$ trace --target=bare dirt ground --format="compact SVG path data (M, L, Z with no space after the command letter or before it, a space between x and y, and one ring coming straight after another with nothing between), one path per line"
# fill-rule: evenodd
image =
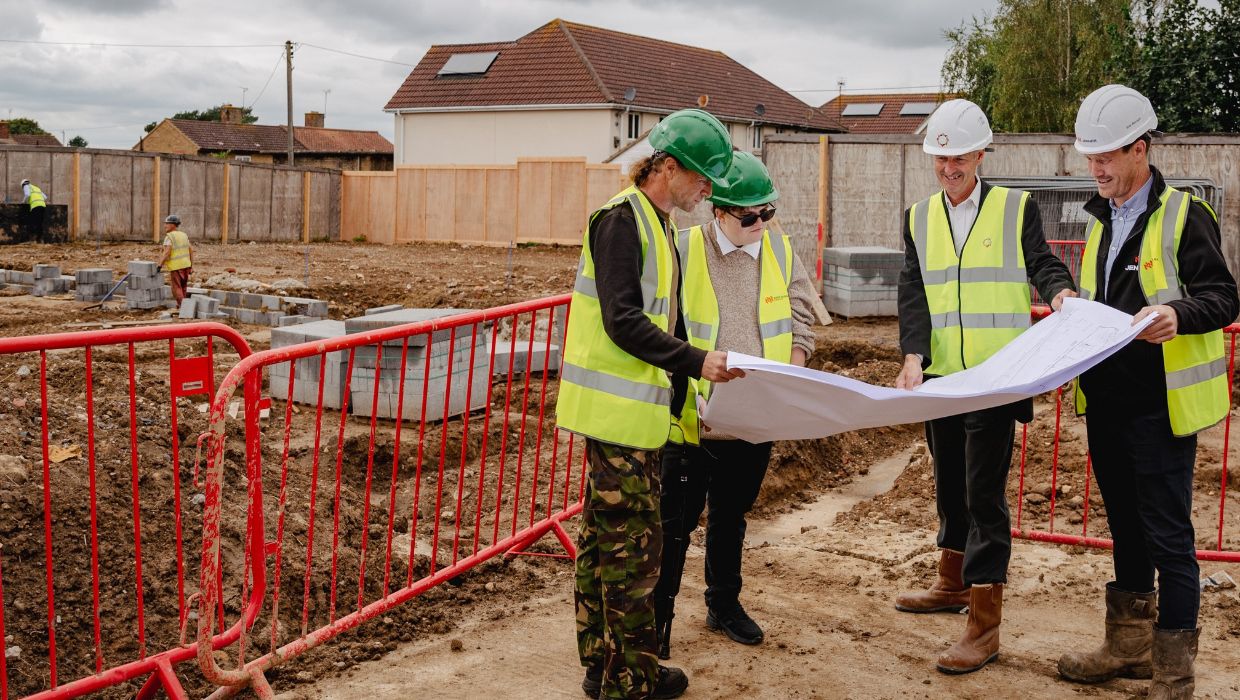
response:
M688 697L991 698L1128 697L1142 686L1126 680L1088 688L1058 681L1053 664L1063 649L1092 645L1101 632L1101 587L1111 574L1108 553L1017 541L1006 599L1003 651L999 661L978 674L950 678L934 671L934 659L963 628L961 615L910 616L895 612L890 599L903 587L928 584L933 575L934 487L919 426L864 431L813 442L779 444L748 536L745 603L768 633L762 647L742 647L704 628L701 531L690 551L674 634L672 663L684 667L692 679ZM335 642L268 675L282 698L403 698L426 691L445 698L580 697L573 629L571 565L542 556L490 561L449 585L436 588ZM310 279L306 295L330 301L333 319L381 305L481 308L565 292L571 287L578 250L543 247L504 249L434 245L389 247L350 244L270 245L197 246L194 283L220 271L266 282L292 277ZM5 547L4 591L6 634L17 636L26 652L9 662L10 681L21 694L45 687L44 583L39 567L10 568L10 555L35 564L43 558L37 363L25 358L0 357L0 459L4 482L0 492L0 539ZM1105 537L1105 512L1093 486L1085 498L1083 423L1064 412L1059 475L1052 488L1050 474L1055 403L1044 396L1029 434L1024 492L1019 492L1018 455L1009 484L1010 502L1026 527L1047 528L1052 491L1057 500L1056 531L1078 532ZM100 485L103 555L121 562L132 559L132 532L124 529L130 509L127 404L122 355L100 354L95 382L102 418L125 442L100 452L100 465L112 477ZM54 502L58 609L69 610L58 628L63 679L93 668L89 608L88 547L79 537L84 507ZM899 366L895 322L853 320L822 328L812 366L889 384ZM1203 594L1198 698L1240 698L1240 600L1235 589ZM0 334L11 335L81 330L96 322L154 320L159 312L87 311L70 299L21 296L0 296ZM64 272L158 257L155 245L0 246L0 267L28 269L35 262L60 264ZM154 579L147 601L171 595L168 524L169 475L142 467L144 540ZM1199 546L1213 548L1217 534L1222 431L1217 428L1202 438L1198 464L1197 521ZM81 441L68 432L74 409L55 409L57 395L81 401L80 363L49 358L53 437ZM150 386L139 386L142 449L166 461L169 447L156 370ZM104 615L131 622L132 577L103 581ZM351 418L344 467L355 477L365 466L365 419ZM1240 498L1229 493L1223 547L1240 550ZM53 471L53 478L84 489L83 459L69 459ZM175 620L153 620L151 648L175 635ZM202 416L185 406L182 444L202 430ZM265 349L270 332L263 327L238 326L256 349ZM104 644L108 661L133 651L131 638ZM178 667L193 695L205 694L191 663ZM194 493L184 452L181 478L186 500ZM1203 575L1223 569L1240 578L1235 566L1204 563ZM187 531L198 525L194 509L184 504ZM109 698L133 695L132 685L106 694ZM557 551L553 539L535 548L544 553ZM21 363L34 369L33 375L18 375Z

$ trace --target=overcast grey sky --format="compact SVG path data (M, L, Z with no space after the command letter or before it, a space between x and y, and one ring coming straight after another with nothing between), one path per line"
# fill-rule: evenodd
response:
M294 53L294 122L300 124L304 111L326 109L328 126L377 130L391 139L394 119L381 109L431 44L512 40L557 17L574 21L722 51L810 104L819 105L835 94L837 79L844 78L846 91L937 86L945 44L941 33L974 15L993 11L996 0L886 0L881 2L790 0L718 0L714 2L611 0L313 0L293 1L187 0L0 0L0 118L29 116L58 136L83 135L93 147L129 148L143 135L142 126L182 110L201 109L225 102L252 106L261 123L284 124L286 111L282 45L286 39L302 45ZM364 55L396 63L355 58L318 47ZM169 48L146 48L121 44L165 45ZM113 45L86 46L75 42Z

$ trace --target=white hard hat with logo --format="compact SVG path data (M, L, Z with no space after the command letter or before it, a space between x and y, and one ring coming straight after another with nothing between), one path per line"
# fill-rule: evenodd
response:
M1075 147L1078 152L1088 155L1109 152L1131 144L1143 135L1156 129L1158 120L1150 101L1138 91L1122 85L1112 84L1100 88L1089 95L1082 101L1075 123Z
M952 99L941 104L929 118L926 125L926 133L923 143L923 151L930 155L941 156L957 156L985 149L993 141L993 134L986 116L978 105L970 101L962 99Z

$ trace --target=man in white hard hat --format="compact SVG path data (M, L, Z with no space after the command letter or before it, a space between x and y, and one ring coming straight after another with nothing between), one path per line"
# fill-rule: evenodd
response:
M46 236L46 222L47 210L46 206L48 199L43 191L28 179L22 179L21 185L23 196L23 203L28 204L24 225L25 240L43 242Z
M1166 185L1161 173L1148 163L1151 136L1158 122L1150 101L1132 88L1109 84L1085 97L1077 116L1075 148L1085 156L1099 193L1084 206L1090 217L1080 283L1080 295L1134 315L1134 322L1156 313L1156 319L1135 341L1078 378L1076 410L1087 417L1088 445L1112 536L1115 580L1106 585L1105 641L1098 650L1065 654L1057 666L1062 677L1079 682L1100 682L1115 677L1152 678L1149 699L1192 698L1198 635L1199 575L1191 514L1196 433L1222 420L1230 407L1222 330L1240 313L1236 283L1222 256L1217 216L1206 202Z
M1057 311L1064 297L1075 294L1070 271L1047 247L1038 208L1027 193L982 183L976 174L993 136L986 116L975 103L959 99L944 102L928 120L923 150L933 157L934 172L943 190L907 209L902 230L907 259L899 281L899 324L904 364L895 385L909 390L921 384L924 376L943 376L978 365L1030 326L1030 282ZM896 609L914 613L953 612L968 608L965 633L957 643L938 657L937 668L946 674L975 672L998 656L1003 591L1011 549L1010 519L1005 492L1016 422L1032 420L1032 401L1027 401L930 421L926 425L927 442L933 458L939 528L937 544L941 549L937 580L928 590L901 594L896 599Z

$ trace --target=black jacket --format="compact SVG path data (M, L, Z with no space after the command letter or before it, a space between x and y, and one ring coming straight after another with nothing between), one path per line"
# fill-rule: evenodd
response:
M609 338L621 349L637 358L672 374L673 391L672 408L678 415L687 389L687 377L700 378L707 353L688 344L682 313L678 313L673 334L662 332L644 315L641 285L641 236L631 206L616 206L596 218L590 226L589 239L595 270L595 277L604 328ZM673 264L680 264L673 250ZM663 227L671 225L668 221L662 220ZM671 294L680 295L677 288Z
M923 356L923 369L931 365L931 324L929 308L922 279L918 254L913 242L907 209L903 217L903 236L905 251L905 264L899 278L898 293L898 305L901 351L904 355L919 354ZM1043 299L1049 301L1060 291L1066 288L1076 290L1075 284L1067 267L1050 249L1046 242L1039 209L1031 198L1025 205L1021 237L1024 261L1029 279ZM1023 422L1032 420L1032 400L1026 400L1012 404L1015 418ZM993 187L981 181L980 203L984 201ZM941 191L937 196L946 197Z
M1189 209L1177 257L1178 276L1186 292L1186 298L1169 303L1178 316L1177 334L1202 334L1230 325L1240 311L1236 282L1222 255L1220 229L1205 204L1194 201ZM1083 375L1080 382L1090 405L1119 410L1131 415L1149 415L1166 411L1166 388L1161 346L1143 341L1134 341ZM1096 291L1096 300L1130 315L1149 305L1141 288L1138 268L1140 250L1149 216L1161 206L1161 197L1166 187L1163 175L1151 166L1153 181L1145 213L1135 222L1131 233L1119 251L1112 269L1109 288ZM1100 286L1105 278L1106 253L1111 241L1111 211L1108 199L1095 195L1084 208L1103 224L1095 278Z

